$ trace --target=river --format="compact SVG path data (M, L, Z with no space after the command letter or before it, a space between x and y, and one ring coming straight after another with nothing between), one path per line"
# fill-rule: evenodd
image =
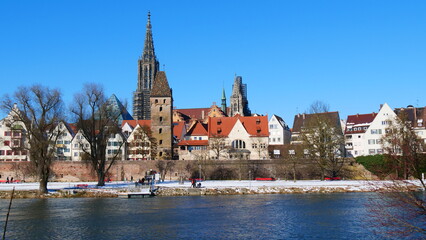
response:
M370 211L367 203L371 197L376 197L374 193L338 193L334 194L252 195L170 197L160 197L133 199L107 198L41 199L17 199L13 201L7 231L7 239L385 239L374 233ZM9 200L0 200L1 227L3 228Z

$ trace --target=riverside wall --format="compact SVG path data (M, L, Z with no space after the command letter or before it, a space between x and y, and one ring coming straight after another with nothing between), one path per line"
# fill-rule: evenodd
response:
M201 169L201 177L208 179L213 176L217 176L224 173L224 169L231 173L231 179L246 179L258 177L273 177L279 179L292 179L295 177L298 179L318 179L320 171L315 163L306 160L295 163L280 159L275 160L206 160L202 161L180 160L172 160L163 162L173 162L173 167L166 173L165 180L177 180L181 178L187 179L191 177L199 177ZM51 181L96 181L96 175L89 164L84 162L56 161L52 166ZM157 165L159 161L153 160L148 160L144 161L116 161L110 169L107 176L112 180L136 180L144 177L146 172L151 169L158 171ZM29 162L0 162L0 180L5 180L7 177L27 181L33 181L35 180L32 168ZM356 179L361 175L363 179L369 173L360 166L348 161L342 173L349 179Z

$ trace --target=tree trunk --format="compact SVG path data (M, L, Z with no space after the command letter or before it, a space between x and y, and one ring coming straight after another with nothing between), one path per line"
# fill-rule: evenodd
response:
M49 165L45 162L42 163L44 163L43 165L39 167L39 176L40 180L39 185L39 192L40 194L44 194L48 193L47 184L48 184L48 180L50 172L49 166L46 165Z
M47 185L48 183L48 175L46 176L41 176L39 184L39 192L40 194L44 194L48 193Z
M98 182L97 186L105 186L105 173L102 169L98 169Z

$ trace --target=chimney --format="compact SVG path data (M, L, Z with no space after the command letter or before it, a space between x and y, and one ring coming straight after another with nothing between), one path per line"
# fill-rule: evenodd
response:
M202 115L201 118L204 119L205 113L204 115L204 110L202 110L201 115Z
M380 106L379 111L383 106L383 104L380 104Z
M303 113L303 119L305 119L305 113Z

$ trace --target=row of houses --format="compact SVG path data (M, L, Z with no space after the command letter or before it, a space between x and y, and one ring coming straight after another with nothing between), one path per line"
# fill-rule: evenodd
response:
M295 116L292 130L282 118L273 114L269 120L267 116L254 115L250 116L242 116L238 114L229 118L214 103L210 108L190 109L173 109L173 151L166 157L183 160L224 159L262 159L279 158L287 155L285 146L302 144L300 135L309 119L317 114L299 114ZM397 118L402 112L406 115L416 133L426 144L426 112L424 108L409 107L393 109L386 103L381 105L379 111L373 113L349 115L346 120L341 120L338 112L319 113L332 120L336 128L340 128L345 141L344 155L350 157L379 154L384 153L382 139L390 122ZM133 120L126 117L121 120L121 132L110 136L107 143L106 156L110 158L114 157L119 160L150 160L155 159L158 142L151 135L151 120ZM0 122L0 161L29 161L25 129L23 124L16 123L12 126L6 125L7 119L12 116L8 116ZM84 160L88 150L89 145L75 124L61 122L56 127L62 133L55 142L57 160L78 161Z

